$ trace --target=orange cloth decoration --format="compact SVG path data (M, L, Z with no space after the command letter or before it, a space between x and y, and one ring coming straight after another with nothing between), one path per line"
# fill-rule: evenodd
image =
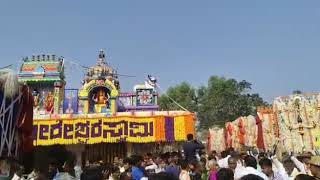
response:
M238 133L239 137L239 143L243 145L245 145L245 134L246 136L245 129L245 125L243 119L241 118L238 125L239 127L239 135Z
M232 123L228 122L226 126L226 146L227 148L231 148L232 146L232 137L234 128L232 127Z
M265 150L264 139L263 134L263 130L262 121L259 116L259 114L257 114L256 118L256 122L258 130L257 141L257 148L259 148L261 150Z

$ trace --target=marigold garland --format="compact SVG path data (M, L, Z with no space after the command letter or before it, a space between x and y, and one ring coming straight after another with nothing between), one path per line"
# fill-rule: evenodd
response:
M185 121L185 120L184 116L178 116L176 117L175 118L174 126L175 132L175 140L177 141L181 141L186 139Z
M45 146L57 144L65 145L74 144L85 144L108 143L129 142L138 143L162 142L167 141L166 137L166 133L173 133L175 141L182 141L186 139L186 135L190 133L195 134L193 114L188 115L172 116L173 122L173 126L166 130L165 121L166 116L131 117L116 117L94 118L84 118L58 120L54 119L44 120L34 120L34 132L35 136L33 141L35 146Z

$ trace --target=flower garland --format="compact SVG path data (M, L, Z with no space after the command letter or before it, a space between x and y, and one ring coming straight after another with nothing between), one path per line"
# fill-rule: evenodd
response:
M178 116L176 117L175 118L174 126L175 132L174 130L175 136L175 140L177 141L181 141L185 140L187 135L186 132L185 124L185 120L184 116Z
M156 117L156 126L155 130L156 136L156 141L158 142L162 142L166 141L165 130L164 132L165 126L165 117L163 116L158 116L160 117Z
M59 144L63 145L76 144L116 143L121 142L143 143L182 141L186 139L186 135L190 133L195 135L194 121L192 113L187 115L171 116L126 117L115 117L93 118L81 118L58 120L54 119L44 120L34 120L33 144L36 146L45 146Z

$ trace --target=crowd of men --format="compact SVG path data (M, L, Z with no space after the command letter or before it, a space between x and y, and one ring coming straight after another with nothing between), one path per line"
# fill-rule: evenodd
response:
M109 164L102 161L87 162L85 167L77 166L71 161L66 161L63 166L59 167L56 163L50 163L49 168L45 171L40 168L36 169L31 173L27 175L23 176L23 167L17 164L14 167L14 174L8 179L17 180L45 180L49 179L58 180L145 180L147 179L154 180L246 180L315 180L320 179L320 156L311 153L307 153L295 156L291 153L285 155L280 160L273 154L252 152L254 151L239 152L231 149L218 153L216 151L204 153L204 146L198 141L193 139L193 135L188 135L188 140L183 146L183 152L175 152L155 154L135 155L124 158L115 158L113 163Z

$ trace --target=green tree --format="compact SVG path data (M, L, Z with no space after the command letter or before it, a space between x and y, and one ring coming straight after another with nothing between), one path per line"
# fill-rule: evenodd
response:
M166 94L162 95L159 97L159 101L160 109L163 110L181 110L181 109L177 104L173 102L173 100L180 104L183 107L192 112L195 112L197 109L197 105L196 90L189 84L185 82L182 83L177 85L173 87L171 87L167 90Z
M252 84L244 80L239 82L234 79L229 79L222 77L213 76L209 78L208 87L201 87L198 91L199 98L198 109L198 119L200 120L199 125L199 129L206 129L213 126L222 126L228 121L232 121L241 116L254 115L256 112L256 108L260 106L265 106L268 104L257 94L250 94L251 86Z
M198 122L197 126L199 130L204 130L214 126L223 126L228 121L232 121L241 116L254 115L256 114L256 108L262 106L267 106L268 104L257 94L250 94L252 84L244 80L239 82L234 79L230 79L223 77L213 76L209 78L207 86L202 86L196 89L189 84L184 82L168 89L166 94L159 97L160 110L182 110L172 99L191 112L197 112Z

